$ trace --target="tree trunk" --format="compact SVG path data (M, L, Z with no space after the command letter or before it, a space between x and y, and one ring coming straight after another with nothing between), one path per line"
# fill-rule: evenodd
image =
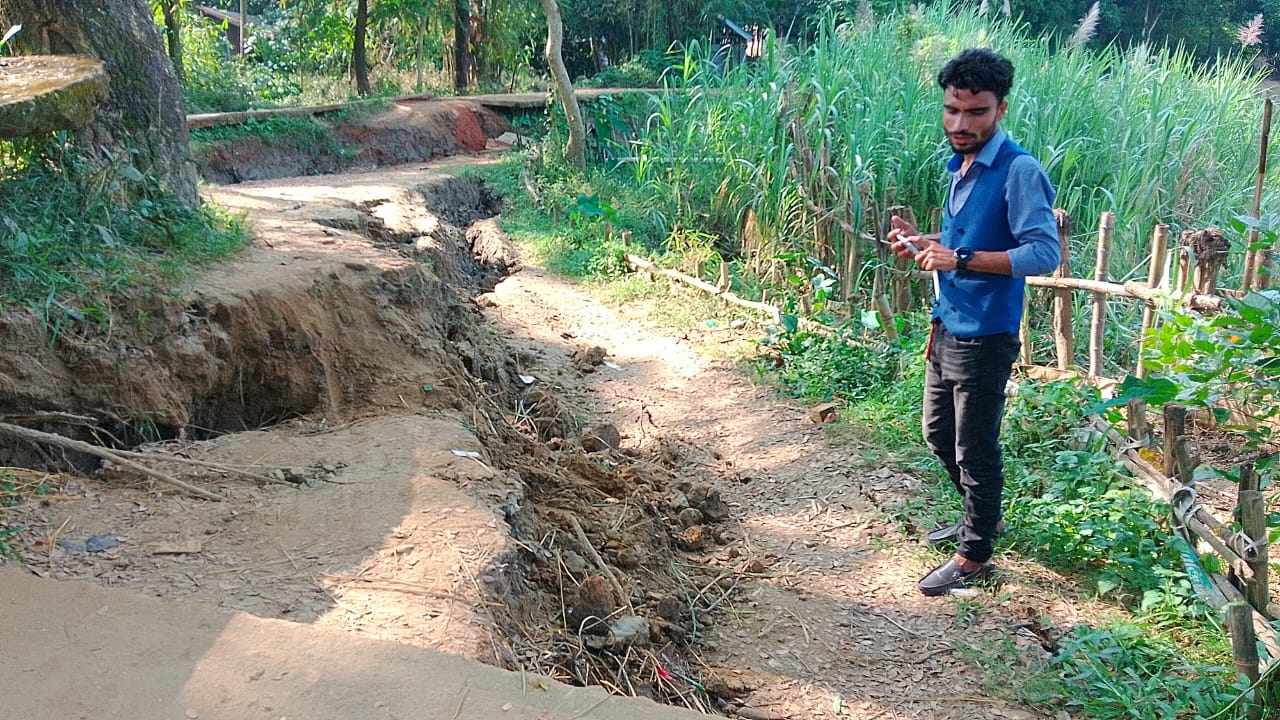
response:
M15 50L22 53L86 54L102 60L110 81L109 94L90 125L77 133L76 141L89 158L101 161L132 157L133 165L142 173L155 176L163 186L190 207L198 204L194 168L191 162L181 91L171 60L166 53L149 4L143 0L100 0L91 3L80 0L0 0L0 26L24 25L24 31L12 42Z
M548 35L545 51L545 57L553 77L566 118L569 130L569 138L566 148L566 158L578 169L585 169L586 164L585 151L585 128L582 114L562 56L563 26L557 0L541 0L548 26Z
M181 26L181 9L179 5L179 0L162 0L161 5L166 31L168 51L174 67L176 77L181 82L185 76L183 62L183 48Z
M239 5L240 24L239 31L237 35L238 43L238 52L241 57L245 55L247 44L247 37L249 25L247 10L247 0L240 0Z
M358 0L354 31L353 54L353 66L358 94L362 96L371 94L371 88L369 78L366 42L368 25L368 0Z
M455 91L460 94L466 91L470 74L472 61L470 53L470 32L471 20L469 0L455 0L454 5L454 83Z

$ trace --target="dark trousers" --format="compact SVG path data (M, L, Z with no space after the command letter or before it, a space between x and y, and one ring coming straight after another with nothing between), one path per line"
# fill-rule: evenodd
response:
M1001 499L1004 479L999 435L1005 400L1005 387L1021 345L1016 335L1003 334L963 339L952 336L941 323L935 323L927 361L923 418L924 437L928 445L944 466L963 501L965 516L960 528L958 554L974 562L986 562L992 557L996 528L1001 518Z

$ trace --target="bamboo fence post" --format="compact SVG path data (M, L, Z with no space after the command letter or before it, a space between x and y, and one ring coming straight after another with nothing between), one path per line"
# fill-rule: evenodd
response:
M1020 345L1020 359L1023 365L1029 365L1033 364L1033 354L1031 344L1031 338L1029 316L1030 311L1029 306L1032 299L1029 286L1024 286L1023 309L1020 321L1019 333Z
M1245 595L1250 604L1261 612L1265 612L1270 601L1268 579L1268 557L1266 501L1260 489L1260 479L1251 462L1240 466L1238 502L1242 529L1248 538L1249 548L1244 548L1243 556L1253 573L1253 578L1247 583Z
M1053 322L1058 370L1069 370L1072 360L1073 346L1072 292L1064 288L1055 289ZM1060 244L1060 263L1054 274L1056 278L1070 278L1070 260L1069 243L1071 227L1071 221L1065 210L1055 208L1054 212Z
M1189 250L1185 246L1179 248L1177 252L1177 264L1173 286L1174 291L1179 294L1184 294L1189 292L1189 285L1192 279L1191 270L1191 258Z
M1101 375L1103 359L1105 323L1107 306L1107 296L1102 293L1094 293L1092 300L1092 313L1088 373L1089 377L1097 377ZM1108 211L1103 213L1100 220L1098 231L1096 260L1094 278L1098 282L1106 282L1111 240L1114 228L1114 213Z
M1200 463L1198 453L1194 451L1191 439L1185 435L1181 435L1176 441L1173 449L1176 457L1176 468L1177 476L1183 485L1191 485L1194 480L1194 473Z
M1158 288L1163 281L1163 277L1169 229L1167 224L1157 224L1152 239L1148 286L1154 289ZM1138 378L1144 378L1146 374L1145 360L1144 355L1146 335L1153 327L1156 319L1155 308L1149 304L1144 307L1138 346L1138 355L1135 373Z
M1165 253L1169 244L1169 225L1163 223L1156 225L1156 232L1151 235L1151 266L1147 273L1147 287L1151 290L1156 290L1165 274ZM1147 424L1147 403L1139 400L1129 401L1129 436L1136 442L1146 443L1151 436L1151 429ZM1156 321L1156 308L1149 304L1142 309L1142 327L1138 332L1138 362L1134 369L1134 374L1141 378L1147 377L1147 362L1142 355L1147 346L1147 332Z
M1269 97L1264 103L1260 146L1252 215L1256 222L1260 217L1263 187L1266 174L1273 107L1273 102ZM1264 251L1249 249L1246 254L1246 261L1241 290L1246 293L1255 287L1265 289L1270 285L1271 265L1269 251ZM1252 228L1249 234L1249 245L1251 249L1259 241L1259 232L1257 228Z
M1171 477L1176 475L1181 476L1178 472L1178 448L1179 440L1185 435L1186 415L1186 408L1182 406L1173 404L1166 404L1163 409L1163 470L1165 475Z
M1227 612L1233 659L1236 670L1253 685L1260 680L1259 659L1256 644L1257 640L1252 617L1252 611L1247 604L1237 602L1227 605ZM1255 698L1251 698L1247 701L1250 719L1260 717L1260 708Z

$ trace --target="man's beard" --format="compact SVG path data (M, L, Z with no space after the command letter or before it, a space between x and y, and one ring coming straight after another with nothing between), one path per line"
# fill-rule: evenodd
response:
M953 151L958 154L976 154L980 152L995 134L994 128L991 133L979 141L976 135L970 136L975 140L970 145L963 149L957 146L951 136L947 134L947 139Z

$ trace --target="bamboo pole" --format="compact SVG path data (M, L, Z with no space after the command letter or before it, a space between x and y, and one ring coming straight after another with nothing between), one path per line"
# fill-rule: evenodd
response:
M1148 286L1154 290L1162 285L1169 232L1168 224L1158 224L1153 234L1151 245L1151 255L1148 282ZM1154 327L1156 317L1154 306L1148 305L1144 308L1138 346L1138 355L1135 373L1138 378L1144 378L1146 374L1145 360L1144 353L1147 333Z
M663 269L651 262L635 255L629 254L626 257L630 265L635 269L666 277L692 286L710 294L715 295L732 304L766 314L775 322L780 321L780 311L776 307L760 302L756 302L744 299L731 292L721 291L714 285L674 270Z
M1164 259L1167 247L1168 225L1158 224L1152 236L1150 264L1147 286L1153 292L1157 290L1163 277ZM1129 434L1137 442L1146 443L1150 438L1150 427L1147 421L1147 403L1141 400L1133 400L1128 405L1128 414ZM1135 374L1140 378L1145 377L1146 371L1143 355L1145 344L1145 336L1155 321L1155 307L1149 303L1144 307L1138 342Z
M1199 519L1200 512L1196 517L1188 517L1184 519L1187 529L1210 545L1226 562L1228 567L1247 582L1252 581L1254 577L1253 570L1245 560L1223 540Z
M1265 615L1256 612L1252 613L1255 633L1263 645L1269 657L1268 666L1280 662L1280 633L1268 623ZM1219 574L1211 574L1210 579L1227 600L1230 603L1238 603L1247 605L1243 595L1227 578Z
M1251 610L1246 603L1233 603L1227 606L1228 625L1231 639L1233 660L1236 670L1252 685L1257 684L1260 678L1259 659L1257 649L1257 640ZM1255 697L1247 700L1250 720L1261 716L1261 709Z
M239 0L239 16L240 22L237 37L237 54L242 57L246 54L247 40L247 36L249 24L249 17L247 11L247 0Z
M1185 247L1181 247L1178 252L1176 278L1173 287L1176 292L1181 295L1187 293L1192 280L1191 267L1191 259L1189 251Z
M1273 108L1273 101L1269 98L1264 101L1264 105L1258 162L1252 216L1256 220L1260 219L1263 188L1266 175ZM1251 249L1247 252L1245 270L1241 290L1246 293L1255 288L1264 289L1270 285L1271 262L1268 254L1264 251ZM1249 245L1252 249L1259 241L1259 232L1257 228L1252 228L1249 234Z
M1054 294L1053 327L1058 369L1067 371L1072 364L1073 344L1072 299L1070 291L1064 287L1058 289ZM1060 263L1052 278L1028 278L1028 280L1065 280L1070 278L1070 250L1069 243L1071 228L1071 221L1065 210L1055 208L1054 213L1060 245Z
M858 247L860 235L845 232L844 241L841 248L842 256L840 270L841 292L841 298L848 302L852 303L855 290L855 285L860 263Z
M1253 575L1246 588L1245 595L1250 604L1260 611L1266 611L1269 602L1268 533L1265 497L1260 489L1260 479L1250 462L1240 466L1238 502L1242 530L1251 543L1250 548L1241 549Z
M1031 276L1024 279L1028 286L1052 288L1059 290L1078 290L1093 293L1101 293L1154 303L1160 299L1161 291L1148 288L1145 283L1133 282L1120 283L1108 282L1099 282L1084 278ZM1215 313L1222 310L1224 303L1222 296L1203 294L1191 294L1186 299L1187 306L1195 310L1208 313ZM917 272L916 277L925 278L929 277L929 273Z
M1032 342L1031 337L1029 316L1031 299L1029 289L1024 285L1023 308L1021 316L1019 329L1020 349L1020 359L1022 364L1027 365L1033 365L1033 354L1031 344Z
M1094 294L1092 300L1092 315L1089 354L1088 374L1092 377L1100 376L1102 370L1105 333L1105 321L1108 296L1100 292ZM1095 281L1102 283L1107 281L1110 248L1114 227L1114 212L1104 212L1100 219L1098 231L1096 260L1094 275Z
M882 328L886 336L892 341L897 341L899 336L896 327L896 322L894 312L888 301L887 297L883 295L875 295L875 300L876 308L881 321Z

